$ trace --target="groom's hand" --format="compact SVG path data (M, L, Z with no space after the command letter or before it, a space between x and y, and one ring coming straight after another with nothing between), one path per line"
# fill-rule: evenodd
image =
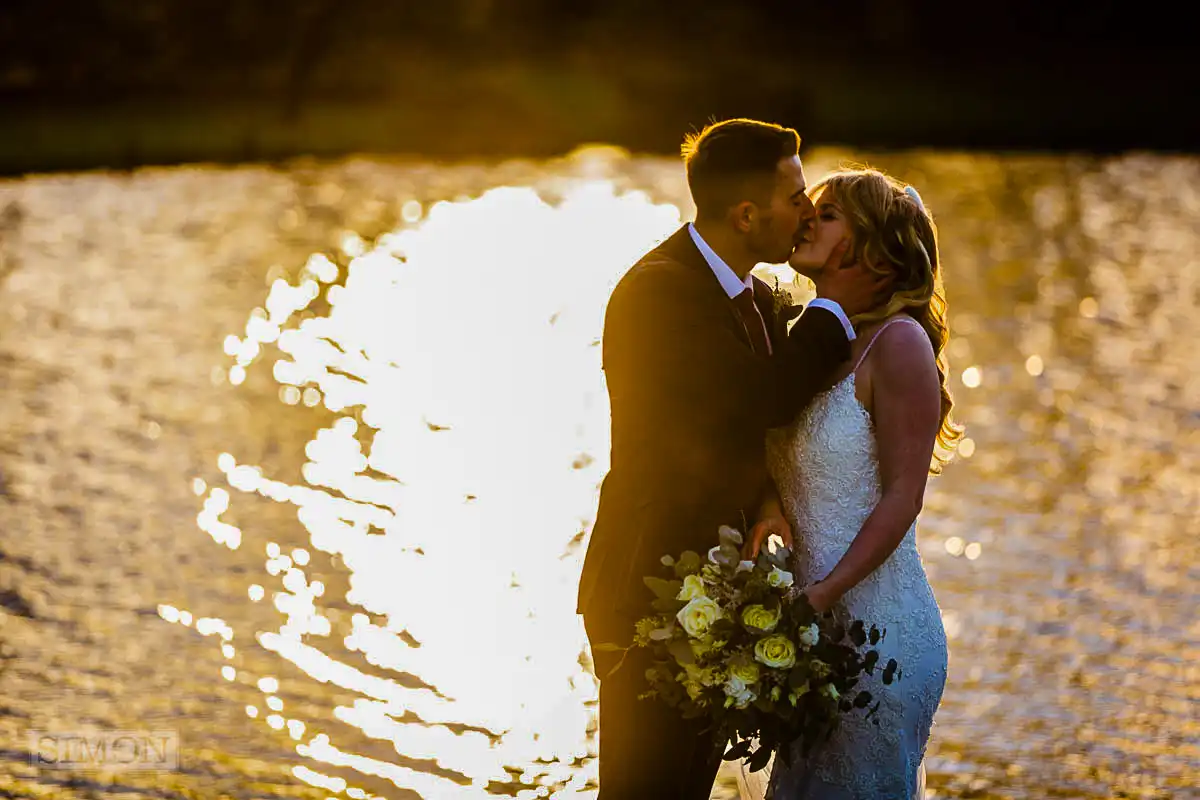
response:
M793 546L793 537L791 528L787 520L782 517L767 517L762 519L754 525L747 540L743 545L742 556L743 560L756 560L759 552L764 544L772 534L777 535L790 550Z

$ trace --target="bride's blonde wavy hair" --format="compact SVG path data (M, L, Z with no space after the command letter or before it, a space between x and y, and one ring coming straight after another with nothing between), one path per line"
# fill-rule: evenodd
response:
M941 408L940 426L930 472L937 475L950 458L964 430L951 419L953 401L947 385L948 365L945 350L949 337L946 298L941 276L936 224L920 200L906 192L905 184L875 169L841 169L823 178L809 189L812 196L826 189L841 209L850 229L854 258L878 275L894 275L893 291L888 300L868 312L855 316L852 321L857 325L882 320L902 312L916 320L925 331L933 347L940 382Z

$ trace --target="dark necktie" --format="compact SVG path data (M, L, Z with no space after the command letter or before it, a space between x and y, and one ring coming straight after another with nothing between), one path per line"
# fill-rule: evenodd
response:
M757 354L767 356L771 354L772 350L764 321L753 299L753 291L749 287L731 300L738 311L750 340L752 350Z

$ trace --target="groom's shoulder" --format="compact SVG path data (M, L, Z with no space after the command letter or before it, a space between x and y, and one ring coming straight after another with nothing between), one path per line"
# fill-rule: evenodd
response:
M664 251L659 247L642 256L627 273L627 277L636 279L640 277L652 279L665 276L676 277L686 274L687 268L685 264L671 254Z
M629 268L619 281L616 290L618 294L664 291L671 287L679 289L678 285L685 279L689 271L684 264L660 248L656 248L643 256Z
M697 271L685 264L671 258L650 254L637 262L623 277L614 291L608 306L627 309L652 309L655 315L683 313L688 309L699 309L708 307L712 297L719 296L720 292L713 292L709 286L697 279Z
M618 282L610 299L609 308L630 309L652 308L659 314L670 308L690 307L703 301L711 289L704 277L709 271L699 269L688 261L702 258L692 243L684 226L644 255L630 267Z

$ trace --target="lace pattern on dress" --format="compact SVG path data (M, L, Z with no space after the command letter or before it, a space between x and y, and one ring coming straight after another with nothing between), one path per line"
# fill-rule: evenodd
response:
M831 740L804 760L796 754L790 774L811 773L828 786L842 787L853 798L909 798L915 787L934 715L946 680L946 641L941 616L916 548L915 523L886 562L845 595L833 612L841 619L858 618L887 630L880 644L882 664L894 657L900 665L901 679L884 686L880 670L859 682L880 702L877 726L862 713L846 714ZM825 577L841 558L882 496L875 437L871 418L855 394L854 373L817 398L793 424L768 435L768 462L796 536L795 563L797 579L809 584ZM789 776L778 769L770 780L776 800L795 800L816 796L788 792Z

